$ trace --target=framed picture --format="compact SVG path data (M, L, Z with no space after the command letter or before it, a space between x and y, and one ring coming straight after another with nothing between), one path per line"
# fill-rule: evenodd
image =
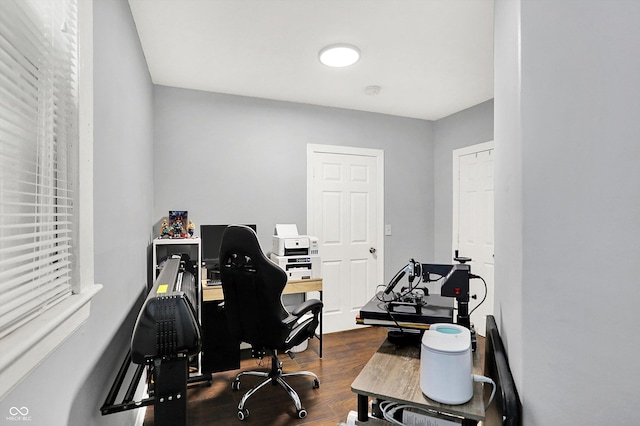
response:
M186 238L188 235L187 227L188 227L188 211L169 211L169 224L171 236L173 238Z

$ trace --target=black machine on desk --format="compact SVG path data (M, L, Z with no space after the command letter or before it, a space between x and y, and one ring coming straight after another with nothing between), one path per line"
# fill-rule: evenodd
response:
M190 363L200 352L202 343L201 330L199 319L199 284L192 273L186 271L179 255L167 259L147 296L136 321L131 341L131 347L101 410L103 415L137 408L154 404L155 425L187 425L187 382L211 380L211 374L189 378ZM142 376L144 367L148 367L149 398L140 401L133 401L133 396ZM121 403L115 403L130 366L131 362L138 364L128 389Z
M469 280L473 278L482 278L471 273L469 262L470 258L458 257L456 252L455 264L429 264L417 262L413 259L402 269L396 274L383 291L379 293L360 310L360 320L362 324L385 325L391 327L389 338L397 338L397 334L404 335L407 329L418 330L425 328L419 326L442 322L448 322L453 323L453 298L457 303L457 323L469 329L472 334L472 342L475 350L475 332L470 320L469 303L470 298L469 289ZM427 287L420 283L441 282L440 295L430 295ZM399 291L395 291L400 281L407 274L409 287L402 287Z

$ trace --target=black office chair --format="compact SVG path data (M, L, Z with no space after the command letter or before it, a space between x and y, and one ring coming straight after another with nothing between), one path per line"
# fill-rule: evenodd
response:
M262 358L268 352L272 353L271 371L254 371L240 372L232 384L232 390L240 390L240 376L248 375L266 378L244 394L238 406L238 419L243 420L249 416L249 411L244 407L248 398L268 383L274 385L278 384L287 391L294 402L299 419L306 417L307 411L303 408L296 391L282 378L297 375L305 375L313 377L313 388L319 388L319 379L314 373L306 371L282 373L282 363L277 359L278 352L289 353L292 348L313 337L319 322L319 315L323 305L321 301L313 299L303 302L290 313L283 306L281 296L287 281L286 273L266 257L260 247L256 234L251 228L240 225L231 225L224 231L220 249L220 271L225 303L225 310L231 334L241 341L251 344L253 357Z

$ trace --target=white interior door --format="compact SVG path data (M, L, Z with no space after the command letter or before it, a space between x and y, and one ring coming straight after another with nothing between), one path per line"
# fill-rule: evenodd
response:
M375 293L375 289L382 277L383 253L382 243L383 219L383 152L379 150L362 149L334 146L308 145L308 234L318 237L322 267L324 311L323 332L332 332L356 328L355 317L360 309Z
M485 296L485 287L482 280L474 279L470 281L470 294L478 299L471 299L469 306L470 311L476 308L471 317L471 321L480 335L485 336L486 315L493 314L494 300L494 184L493 169L493 142L488 142L470 147L454 151L454 185L453 250L459 250L459 255L472 258L471 267L471 272L482 277L486 282L486 298L482 304L478 306Z

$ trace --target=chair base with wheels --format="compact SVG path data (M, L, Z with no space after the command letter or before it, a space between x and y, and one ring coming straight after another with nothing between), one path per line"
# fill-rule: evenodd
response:
M249 411L245 406L248 399L260 389L269 383L273 386L280 385L288 394L295 404L297 417L301 419L305 418L307 414L306 408L302 407L301 401L297 393L284 379L285 377L298 376L308 376L313 378L313 389L319 388L320 383L317 375L309 371L302 371L287 373L282 373L282 362L280 362L277 355L277 351L274 351L271 360L271 369L268 371L248 371L239 373L231 384L234 391L240 390L240 378L246 375L251 376L262 377L265 379L257 384L244 394L238 406L238 419L243 420L249 416Z

